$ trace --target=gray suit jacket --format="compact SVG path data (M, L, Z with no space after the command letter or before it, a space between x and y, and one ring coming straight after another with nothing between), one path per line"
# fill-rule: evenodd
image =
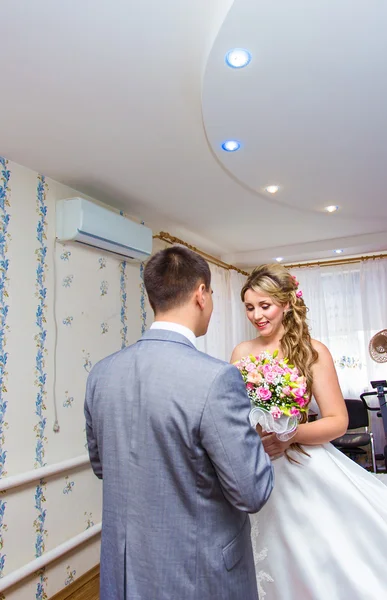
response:
M182 335L170 331L150 330L135 344L99 362L89 374L85 405L86 427L91 464L96 475L103 479L103 516L101 558L101 600L254 600L258 599L248 514L256 512L267 502L273 486L273 469L258 436L248 423L249 402L241 376L235 367L200 352Z

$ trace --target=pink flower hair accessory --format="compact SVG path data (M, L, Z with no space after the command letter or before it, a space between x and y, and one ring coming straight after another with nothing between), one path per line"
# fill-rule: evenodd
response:
M298 298L302 298L303 294L301 290L298 290L296 293L296 297Z

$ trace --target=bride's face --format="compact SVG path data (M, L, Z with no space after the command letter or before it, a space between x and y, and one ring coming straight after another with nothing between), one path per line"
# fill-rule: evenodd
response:
M244 301L247 317L252 324L259 332L261 336L265 337L274 336L281 331L284 312L287 307L278 304L269 296L263 292L248 289L245 294Z

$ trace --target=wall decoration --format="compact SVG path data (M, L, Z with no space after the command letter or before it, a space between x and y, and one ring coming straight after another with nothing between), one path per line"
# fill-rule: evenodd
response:
M122 261L120 264L120 287L121 309L120 313L121 327L121 348L127 347L127 334L128 330L127 323L127 304L126 281L126 261Z
M5 477L7 474L5 467L7 452L5 448L5 433L8 428L8 424L6 420L6 415L8 403L7 396L7 364L8 354L6 350L7 340L6 334L9 330L7 319L9 306L8 305L8 271L9 267L8 250L10 215L9 211L10 205L9 196L10 190L9 186L10 176L10 172L8 168L8 161L0 156L0 274L0 478ZM7 502L1 499L0 502L0 578L3 574L6 555L2 553L3 545L3 532L7 530L7 526L4 519Z
M55 242L55 204L57 200L78 196L78 192L0 157L0 477L21 473L83 455L87 452L83 406L87 377L96 362L137 340L146 320L145 300L141 298L138 282L142 282L139 264L124 261L115 255L103 256L95 249L79 244ZM0 577L5 576L43 554L48 548L52 549L101 521L101 484L88 465L71 472L46 478L14 490L11 495L17 501L10 503L8 493L0 494ZM97 564L99 553L99 536L93 541L43 569L17 587L0 595L0 600L45 600ZM53 432L57 412L60 432ZM16 397L17 405L8 403L9 397ZM58 410L54 408L54 383ZM14 539L21 539L16 549Z

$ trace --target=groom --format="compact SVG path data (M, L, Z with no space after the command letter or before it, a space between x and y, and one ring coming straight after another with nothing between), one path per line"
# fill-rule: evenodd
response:
M254 600L258 599L248 514L259 511L269 498L273 485L272 467L258 436L248 423L249 402L241 376L235 367L195 350L196 337L206 334L213 307L210 270L207 263L200 255L178 245L159 252L148 261L144 275L148 297L155 314L155 322L137 343L99 362L89 375L85 403L86 427L91 464L96 475L103 479L103 517L101 559L101 600Z

